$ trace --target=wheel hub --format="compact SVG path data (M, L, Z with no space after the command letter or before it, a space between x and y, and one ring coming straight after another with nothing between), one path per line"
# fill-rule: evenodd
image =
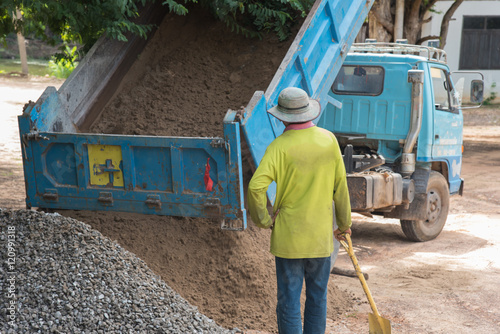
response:
M428 205L427 218L428 216L427 222L431 224L435 222L438 218L440 214L441 210L441 199L438 193L434 191L430 191L428 195Z

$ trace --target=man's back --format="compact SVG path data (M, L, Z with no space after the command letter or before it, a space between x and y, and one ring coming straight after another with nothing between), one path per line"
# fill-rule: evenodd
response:
M249 194L265 190L271 181L275 181L277 185L276 200L274 206L275 213L279 208L279 213L276 218L271 239L271 252L276 256L286 258L304 258L327 257L333 250L332 222L333 222L332 204L334 193L337 189L347 192L345 181L345 170L337 141L333 134L323 129L316 127L311 127L306 129L286 131L269 146L264 157L249 186ZM256 198L249 198L249 204L251 208ZM339 206L347 205L340 200ZM345 194L337 198L346 198ZM251 217L255 221L250 208Z

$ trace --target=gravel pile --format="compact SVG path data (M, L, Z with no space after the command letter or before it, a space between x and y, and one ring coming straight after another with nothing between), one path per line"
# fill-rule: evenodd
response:
M25 210L14 211L0 209L0 293L0 333L207 333L236 333L238 329L228 330L220 327L212 320L202 314L165 284L159 276L154 274L143 261L114 242L106 238L86 224L57 214L49 214Z

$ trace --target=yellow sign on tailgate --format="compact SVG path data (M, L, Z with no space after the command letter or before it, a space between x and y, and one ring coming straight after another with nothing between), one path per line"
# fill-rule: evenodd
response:
M120 168L122 161L122 156L121 147L116 145L88 145L88 151L90 175L90 184L103 186L124 187L123 174L122 170Z

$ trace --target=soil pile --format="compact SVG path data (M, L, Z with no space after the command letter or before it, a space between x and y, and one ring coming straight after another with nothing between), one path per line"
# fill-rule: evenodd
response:
M232 33L206 13L194 9L185 17L167 16L120 86L118 91L91 128L91 132L115 134L207 137L222 136L222 122L228 108L237 109L247 104L256 90L265 90L293 40L280 44L272 34L261 40L250 40ZM166 217L113 213L79 212L62 213L86 222L140 257L176 291L207 315L228 328L276 330L275 309L276 291L274 259L269 252L270 231L256 229L251 221L247 230L241 233L221 231L218 222L184 217ZM329 290L329 317L335 318L349 303L350 297L331 284Z
M245 38L230 32L223 24L215 20L208 14L195 7L186 17L167 16L147 46L124 79L118 90L89 131L94 133L196 137L222 136L222 121L228 109L237 109L247 105L256 90L266 90L293 39L280 43L274 35L268 35L262 40Z

